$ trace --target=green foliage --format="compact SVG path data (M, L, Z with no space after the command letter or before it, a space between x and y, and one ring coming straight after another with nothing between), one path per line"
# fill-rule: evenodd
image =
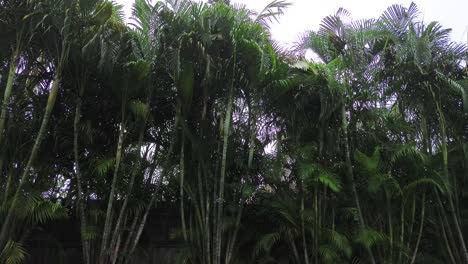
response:
M257 242L255 250L255 255L260 255L261 251L263 251L267 253L269 253L276 242L280 241L281 237L280 233L276 232L274 233L266 234Z
M342 188L342 184L341 181L337 175L321 167L314 163L307 164L302 164L301 166L300 173L306 185L310 190L318 183L322 184L334 192L340 192Z
M147 228L155 215L149 211L160 206L181 217L185 225L170 235L180 258L172 262L193 264L246 263L411 263L414 255L415 263L468 262L464 255L467 212L465 208L468 159L466 137L468 94L466 60L467 46L450 41L450 30L435 22L423 23L416 5L391 5L380 17L356 20L343 7L323 19L318 30L305 33L292 50L272 41L269 26L285 12L290 2L274 0L258 13L227 1L198 2L186 0L155 1L135 0L131 22L126 24L121 6L111 1L0 1L0 89L2 93L0 141L0 263L20 263L26 260L26 249L40 236L53 234L47 229L70 215L79 223L84 255L91 252L86 263L132 263L132 257L146 251L153 241L153 230L164 232L160 226ZM314 63L304 59L306 52L314 52Z
M367 229L363 229L359 230L354 239L357 243L359 243L365 247L368 248L388 242L388 237L384 234L376 230L375 230L368 228Z
M0 259L1 263L10 264L19 264L23 263L27 256L27 253L25 249L22 245L11 240L9 240L5 246L0 254Z

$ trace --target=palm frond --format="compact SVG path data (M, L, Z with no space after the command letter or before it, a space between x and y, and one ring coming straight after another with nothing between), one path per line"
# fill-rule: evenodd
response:
M256 256L258 256L263 252L268 253L270 252L272 247L281 240L281 236L279 232L274 232L265 235L258 241L255 247L254 251Z
M374 246L380 244L385 243L389 240L385 234L373 229L369 228L364 228L366 229L361 229L358 233L355 239L356 242L361 244L367 248L370 248Z
M26 250L25 249L22 245L11 240L9 240L6 244L4 248L2 250L0 254L0 261L1 263L10 264L20 264L24 262L26 258L27 254Z
M285 0L273 0L273 1L266 5L263 9L257 16L254 21L262 24L265 28L269 28L268 22L272 22L273 20L278 21L279 16L283 15L286 8L292 4Z
M465 83L461 83L457 82L438 71L436 71L437 77L443 84L447 86L450 90L458 95L462 98L463 107L464 111L468 113L468 84L467 86L465 81ZM465 86L462 85L465 84Z

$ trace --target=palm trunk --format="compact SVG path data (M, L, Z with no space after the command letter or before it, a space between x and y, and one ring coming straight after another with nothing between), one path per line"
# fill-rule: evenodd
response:
M213 204L212 209L213 207L212 214L212 243L213 241L212 250L212 264L216 264L217 258L216 260L217 245L216 247L217 237L217 212L218 194L219 196L218 189L218 185L219 181L218 177L214 177L213 182ZM220 115L219 128L219 136L222 137L224 133L224 119L223 115ZM216 156L215 165L215 172L218 172L220 169L220 160L217 154ZM217 141L217 146L216 153L219 154L222 150L222 146L221 141Z
M253 159L255 147L256 129L256 119L255 111L250 103L249 108L250 113L249 114L250 133L249 142L249 148L247 166L247 173L249 174L251 170L252 166ZM244 197L241 196L241 201L236 219L236 224L235 229L232 236L230 245L227 251L226 264L229 264L232 257L233 252L234 248L236 242L242 216L243 210Z
M412 203L411 220L410 225L408 233L408 236L409 238L407 242L407 247L410 248L411 237L413 233L414 226L416 214L416 199L415 195L413 195L412 199Z
M289 242L291 246L293 251L293 255L294 255L296 261L294 261L298 264L301 263L300 260L299 254L297 248L296 244L293 238L289 237Z
M227 156L228 140L230 129L232 114L233 102L234 76L234 72L236 65L236 59L234 54L233 73L231 79L231 84L229 88L229 93L227 102L227 106L224 123L223 134L223 146L222 153L221 168L219 186L218 206L217 211L216 237L216 243L215 241L216 249L215 253L216 255L216 264L220 264L221 262L222 233L222 221L224 201L224 194L226 167Z
M12 90L13 84L15 77L15 72L18 65L18 50L15 50L12 56L10 64L7 82L4 93L3 104L2 102L0 117L0 147L3 139L4 130L8 108L9 103Z
M456 190L448 192L447 199L450 207L449 212L453 222L460 245L462 258L464 262L468 264L468 251L464 239L459 220L456 213L457 209L454 204L453 199L454 192L456 195ZM441 145L443 159L444 171L443 169L445 179L449 182L448 163L448 158L447 141L446 134L445 119L441 108L440 103L436 102L436 106L438 113L438 119L440 127L441 136L441 140L442 146Z
M437 214L439 219L439 221L441 224L440 228L441 230L442 235L444 239L445 244L447 251L448 254L452 264L456 264L457 263L455 260L454 254L451 249L451 245L450 245L447 233L445 229L445 225L441 215L442 214L441 211L442 211L439 207L439 210L437 210ZM436 190L435 190L436 192L438 191Z
M188 241L186 226L185 220L184 203L184 178L185 170L184 172L185 166L184 161L185 157L184 156L185 142L185 138L183 134L183 128L182 131L182 138L181 142L180 159L180 187L179 191L180 207L181 220L182 230L184 241Z
M303 252L304 256L305 264L309 264L309 259L306 240L306 236L304 218L304 190L303 185L301 185L302 189L301 202L301 226L302 236ZM317 235L316 233L315 235Z
M216 240L216 263L219 264L221 263L221 250L222 236L221 231L223 210L224 200L224 188L226 169L228 138L230 129L230 125L233 101L232 86L229 95L223 131L223 145L221 165L221 171L219 185L219 193L218 200L217 217Z
M134 236L136 229L138 221L141 212L139 209L135 214L133 218L133 220L128 233L127 238L121 252L122 253L119 259L118 263L120 264L124 262L125 258L128 253L129 248L131 241Z
M452 232L450 223L447 216L446 209L446 208L442 201L437 189L435 189L436 196L441 217L442 223L441 221L441 226L445 226L445 228L444 229L448 239L447 241L447 245L451 248L450 252L452 253L455 258L455 263L462 263L461 260L459 250L454 236Z
M403 202L401 203L400 214L400 245L403 245L404 241L405 231L405 203ZM398 263L401 263L402 259L402 253L404 253L400 250L398 257Z
M346 110L344 100L342 103L341 109L342 127L345 146L346 170L347 177L351 184L352 193L353 197L358 213L359 221L361 228L365 228L366 227L364 218L362 212L358 195L354 178L352 165L348 135L348 122L346 116ZM371 259L371 263L374 264L376 263L372 250L369 248L367 249Z
M227 249L226 255L226 259L225 264L229 264L231 261L233 255L235 243L236 243L238 233L240 229L241 225L241 221L243 209L243 206L241 205L238 212L236 219L236 223L234 231L230 241L229 246Z
M421 209L421 217L420 224L419 228L418 235L415 247L410 264L414 264L415 262L421 239L424 225L425 209L425 199L426 195L424 191L421 204L422 208Z
M120 124L118 140L117 148L116 152L115 163L112 182L111 185L111 190L109 196L107 208L104 228L103 235L101 243L101 249L99 259L99 263L103 264L107 262L108 252L110 249L107 244L110 236L111 228L112 223L113 203L115 196L116 187L121 158L122 158L122 153L124 134L124 126L123 119L121 124Z
M146 224L147 218L151 209L153 205L156 201L157 194L164 178L167 172L169 165L170 159L173 153L175 142L176 135L174 132L173 138L169 147L162 171L157 183L156 182L156 187L154 191L142 218L138 226L138 228L127 255L127 257L123 263L126 264L130 262L130 258L133 254L143 231L144 227ZM178 118L180 116L176 115L174 123L174 130L175 132L179 122Z
M115 255L119 253L118 247L116 247L117 239L121 236L121 232L122 222L125 222L124 218L125 216L126 210L130 196L132 192L136 176L139 172L141 167L140 164L142 163L138 163L137 167L131 174L131 178L127 190L127 194L125 198L122 206L114 229L114 233L111 240L110 248L115 248L117 249L113 251ZM137 148L136 146L137 151L140 151L142 146L146 123L146 117L145 117L142 124L139 135L138 139ZM117 260L117 256L113 256L112 258ZM142 158L145 158L146 154L145 156Z
M89 242L86 237L87 227L86 217L85 213L86 209L85 202L83 198L83 193L81 173L80 168L78 148L78 141L79 133L78 128L80 120L81 115L82 97L84 90L84 85L81 85L76 105L74 121L74 131L73 148L75 163L75 170L76 174L77 184L78 194L77 192L78 200L78 208L80 217L81 233L81 237L83 256L83 262L86 264L90 264L89 246Z
M7 203L11 187L13 180L13 176L14 168L10 168L9 172L8 173L6 187L4 195L4 198L2 206L4 208Z
M385 194L387 210L388 224L388 228L390 244L390 261L393 261L394 245L393 232L393 227L391 209L391 205L390 196L386 188L385 189Z

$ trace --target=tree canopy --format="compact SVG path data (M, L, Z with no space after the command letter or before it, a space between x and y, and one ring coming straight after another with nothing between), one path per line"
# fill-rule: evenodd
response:
M468 49L466 45L450 41L450 30L435 22L423 21L416 5L392 5L378 17L354 21L348 11L342 8L323 19L318 30L305 32L293 47L284 48L271 38L269 26L291 4L282 0L274 0L259 13L226 1L197 2L188 0L134 1L131 19L126 23L121 5L105 0L2 0L0 4L0 125L0 263L34 263L28 253L36 231L48 224L74 218L79 223L81 264L135 263L135 256L142 254L141 238L151 210L163 206L174 208L180 221L170 235L178 246L176 263L206 264L265 263L311 264L316 263L467 263L468 202ZM313 52L315 60L305 59L305 52Z

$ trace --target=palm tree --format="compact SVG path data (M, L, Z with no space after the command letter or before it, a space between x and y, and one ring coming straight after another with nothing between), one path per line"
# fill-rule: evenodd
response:
M349 14L347 10L343 9L339 9L335 15L325 17L322 21L321 27L317 33L312 32L305 36L302 41L298 46L298 50L304 53L306 49L311 49L319 55L322 61L327 63L328 68L325 72L328 83L328 87L333 91L328 94L336 94L339 96L335 99L341 106L341 130L343 134L346 171L346 175L351 186L351 191L358 213L358 217L361 228L365 229L366 225L354 177L349 131L348 127L354 111L352 108L355 104L353 94L361 94L365 93L366 85L365 71L372 60L372 55L367 52L365 46L370 44L373 38L374 32L374 26L373 21L358 21L347 24L345 19L349 19ZM369 253L372 263L376 263L375 258L370 248ZM363 82L355 81L361 78L364 80ZM353 86L358 86L357 90L353 90Z
M80 124L82 103L84 92L90 77L91 71L86 65L103 59L104 53L101 55L99 51L93 54L92 47L96 48L105 37L106 29L112 21L113 9L113 5L109 2L95 1L85 5L75 4L78 22L75 26L71 49L76 51L70 57L70 65L74 65L68 68L69 74L67 77L76 80L76 91L77 95L76 100L75 115L73 125L74 134L73 139L74 164L76 175L77 193L78 199L77 203L80 217L83 258L84 263L90 263L90 246L87 238L86 203L84 197L83 182L80 164L79 143L79 128ZM106 46L102 45L101 50L109 49ZM104 63L99 63L100 65L113 63L108 61Z
M436 22L432 22L426 25L422 22L416 21L418 11L415 4L411 4L408 9L397 5L391 7L381 16L381 25L388 36L389 44L387 50L395 54L397 65L393 66L399 71L404 70L412 78L402 80L404 89L397 91L399 97L409 104L411 110L416 109L424 113L434 111L439 128L441 153L442 153L444 179L448 182L452 181L449 176L448 161L446 115L443 110L444 92L450 90L463 96L464 88L449 75L444 72L444 65L452 58L459 60L466 56L466 47L462 45L451 42L449 38L450 29L445 29ZM468 255L459 219L455 213L459 211L454 202L454 191L447 192L447 199L455 233L460 244L463 262L468 262ZM430 141L426 136L422 142L427 146L433 145L424 142Z
M56 64L54 80L49 94L44 116L43 116L41 125L25 167L8 210L4 223L2 225L0 236L0 246L6 245L6 243L11 222L13 219L13 213L14 209L17 205L20 194L23 186L28 180L30 174L30 170L39 150L42 141L45 135L47 127L58 93L59 86L62 75L62 70L67 59L69 48L69 36L70 18L68 13L62 21L55 21L58 23L52 25L57 32L61 32L62 35L59 35L59 42L60 40L58 60ZM52 6L38 5L36 10L33 9L34 12L42 16L39 21L47 15L47 13L52 11L51 7Z

